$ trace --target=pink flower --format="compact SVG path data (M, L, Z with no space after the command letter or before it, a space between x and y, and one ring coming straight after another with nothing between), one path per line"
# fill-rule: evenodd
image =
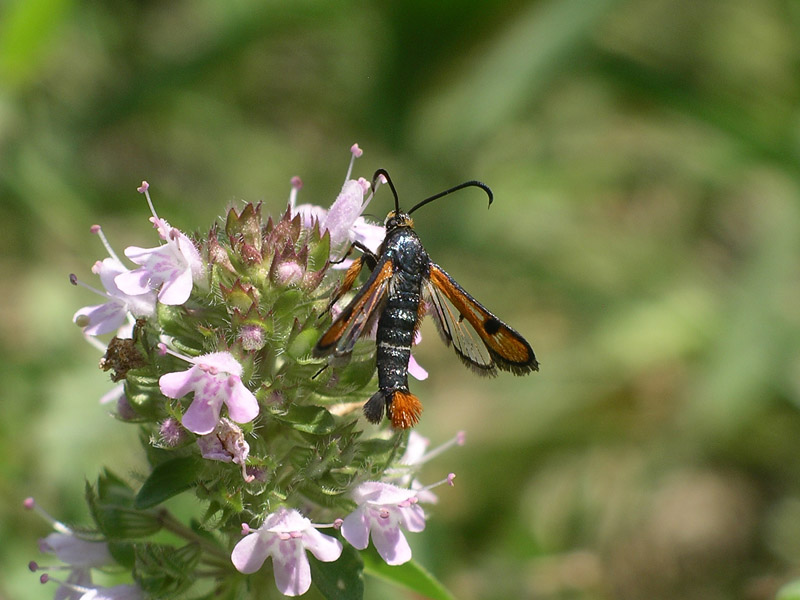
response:
M352 492L352 496L358 505L357 509L344 519L341 529L343 537L356 549L364 549L368 546L370 535L377 551L389 565L400 565L411 559L411 549L400 527L410 532L419 532L425 529L425 515L418 503L416 491L381 482L370 481L361 484Z
M365 178L350 179L354 160L362 154L362 150L355 143L351 148L351 160L341 192L328 210L318 206L309 204L295 205L297 193L301 185L298 179L293 179L293 189L289 199L292 211L300 214L305 227L311 227L315 219L319 222L321 231L328 230L331 240L332 256L341 256L349 247L350 242L358 241L375 252L385 237L385 230L383 226L369 223L361 215L372 198L372 193L365 198L365 194L370 191L370 184ZM334 268L346 268L352 260L334 264Z
M405 452L398 462L400 466L387 470L386 474L389 480L404 488L408 487L415 491L419 502L434 504L438 502L438 498L432 490L437 484L433 486L424 486L414 475L414 471L427 462L455 445L462 446L465 442L465 433L461 430L452 438L428 452L430 441L415 431L410 431Z
M355 236L351 231L358 220L363 220L362 213L367 204L364 200L365 193L369 191L370 185L366 179L360 178L356 180L346 180L341 191L328 211L321 227L330 233L332 247L339 248L346 242L351 242Z
M122 291L129 294L142 294L160 287L157 300L166 305L179 305L185 303L191 294L194 280L202 276L204 268L200 255L193 243L187 236L178 230L170 227L166 221L158 220L157 227L162 238L166 240L166 244L152 248L143 248L132 246L125 249L124 253L134 263L142 266L137 269L120 274L116 277L115 282Z
M140 268L120 274L115 279L117 286L125 293L135 295L159 288L158 299L164 305L181 305L187 301L191 293L194 281L201 279L205 269L199 252L193 243L187 236L158 217L150 200L147 183L143 182L139 190L144 193L153 214L152 221L160 236L167 243L153 248L144 248L132 246L125 249L125 255Z
M303 594L310 588L311 580L310 566L305 551L309 550L318 559L324 562L331 562L338 559L342 551L342 544L332 537L319 533L311 522L294 509L281 508L276 512L268 515L261 527L253 531L244 525L245 531L250 531L233 549L231 559L236 569L245 574L253 573L260 569L267 557L272 556L274 576L277 588L283 595L294 596Z
M358 241L376 254L385 237L385 226L371 223L362 217L359 217L352 226L350 230L351 233L350 238L353 242Z
M71 533L54 532L39 541L39 547L41 552L53 553L61 561L73 567L79 568L100 567L113 564L113 560L105 542L98 542L88 541L77 537Z
M228 414L231 420L240 423L250 422L258 415L259 407L255 396L241 382L242 366L229 352L216 352L192 358L176 355L193 364L189 370L165 374L159 380L159 387L165 396L178 399L194 391L193 401L183 416L182 423L185 428L199 435L204 435L212 432L220 419L220 412L223 402L228 408Z
M70 600L83 597L81 591L91 589L92 584L91 575L91 568L102 568L113 564L114 560L109 551L106 543L87 540L78 537L60 523L53 524L59 530L39 540L39 548L42 553L54 553L58 559L68 566L60 567L69 571L66 581L61 582L55 594L56 600Z
M81 285L108 299L103 304L87 306L77 311L73 317L73 321L83 328L85 334L93 336L109 333L118 329L124 324L129 314L138 317L148 318L154 314L156 298L154 293L149 291L135 294L129 294L121 290L115 283L115 277L128 271L116 258L107 258L94 264L92 272L99 276L105 290L104 292L78 282L77 278L71 278L73 283Z
M74 314L73 321L81 327L86 335L95 336L111 332L120 328L130 316L148 318L154 314L156 301L155 294L149 291L139 294L129 294L121 291L114 281L117 276L128 271L112 248L99 225L93 225L90 231L98 236L109 254L108 258L96 262L92 269L93 273L99 276L105 291L98 290L78 280L76 276L70 275L72 284L84 287L106 299L103 304L84 307Z
M69 571L66 581L51 577L46 573L39 578L42 583L50 581L59 585L54 596L55 600L143 600L141 589L136 585L119 585L108 588L93 585L91 579L91 568L104 568L115 563L106 542L87 540L79 537L68 527L48 514L33 498L28 498L23 502L26 509L36 511L51 524L55 532L38 541L41 552L54 553L58 559L66 564ZM35 562L30 562L30 571L63 569L66 567L41 567Z

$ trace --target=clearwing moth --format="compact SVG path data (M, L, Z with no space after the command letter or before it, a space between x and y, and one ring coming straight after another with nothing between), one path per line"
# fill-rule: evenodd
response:
M378 169L373 178L373 190L380 176L386 179L394 195L395 208L385 220L385 237L376 255L357 241L354 245L363 253L348 269L341 286L331 302L331 306L350 290L365 264L371 271L371 275L318 341L314 349L314 356L346 357L351 353L356 341L373 330L376 321L376 363L380 389L364 404L364 414L371 423L380 423L385 413L395 428L405 429L417 425L422 409L422 403L408 389L408 365L415 334L424 315L431 314L443 339L467 366L481 375L494 376L499 368L520 376L537 370L539 366L531 346L519 333L507 325L476 300L436 263L432 262L413 227L412 213L420 207L464 187L478 187L485 191L491 204L494 197L489 187L478 181L468 181L422 200L407 212L401 212L395 186L384 169Z

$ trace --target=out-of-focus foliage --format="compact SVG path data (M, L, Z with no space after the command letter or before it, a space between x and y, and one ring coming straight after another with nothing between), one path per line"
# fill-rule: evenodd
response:
M300 201L327 204L336 196L353 141L365 149L360 175L387 167L406 205L465 179L478 178L492 186L496 200L488 214L480 194L464 191L415 213L418 231L435 260L473 294L529 338L543 366L535 376L482 381L466 372L428 324L417 356L432 376L415 387L427 408L418 430L438 443L464 428L469 442L429 465L430 481L455 470L457 487L443 492L426 532L416 537L415 556L461 598L767 599L800 570L800 4L777 0L575 0L352 3L323 1L71 2L67 0L8 0L0 9L0 215L1 323L0 504L0 598L48 598L53 594L24 569L46 527L19 507L29 493L64 520L86 521L82 478L93 479L104 462L134 478L143 461L125 427L111 421L96 401L111 385L95 366L99 357L70 322L74 310L95 300L66 282L70 271L90 281L89 267L105 254L88 227L101 222L117 250L153 235L137 184L147 178L161 215L183 230L204 229L229 206L261 199L274 215L285 207L293 174L304 178ZM367 598L404 598L403 593L370 580ZM380 219L392 205L386 193L369 208Z

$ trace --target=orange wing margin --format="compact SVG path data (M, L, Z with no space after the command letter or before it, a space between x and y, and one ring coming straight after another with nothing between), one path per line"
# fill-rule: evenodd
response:
M470 324L484 343L499 368L521 375L538 369L538 363L531 347L521 335L504 323L474 299L434 262L430 264L430 281L449 301Z
M393 274L392 262L384 259L376 268L352 300L322 336L315 347L314 354L318 356L323 356L333 351L338 351L342 338L347 333L346 339L353 341L361 335L366 324L370 322L373 311L380 305L385 293L386 284Z

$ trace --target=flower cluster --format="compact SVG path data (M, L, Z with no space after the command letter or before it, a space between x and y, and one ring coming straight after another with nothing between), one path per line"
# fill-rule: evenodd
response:
M337 289L340 272L354 241L377 251L385 230L361 217L374 192L365 178L350 178L354 161L362 152L355 144L344 186L329 208L298 203L301 181L292 179L287 210L278 218L262 217L262 205L246 204L202 234L186 235L157 215L146 181L137 190L145 196L159 241L152 247L127 247L120 259L99 226L92 226L109 254L92 267L103 289L93 288L72 274L71 281L103 297L101 303L79 309L72 319L103 354L100 364L117 384L102 400L115 402L117 419L140 427L149 470L137 489L107 469L86 492L94 527L77 531L51 519L55 531L42 541L41 551L53 554L69 571L67 578L40 577L58 583L57 598L267 597L303 595L313 583L325 597L358 597L363 563L358 552L372 545L389 566L412 560L407 534L424 530L427 516L420 503L437 501L433 492L417 480L417 469L438 451L427 452L427 441L416 433L372 426L359 419L359 408L374 387L374 341L358 341L347 364L333 366L312 355L312 349L331 318L329 303ZM200 511L187 526L163 507L165 500L193 491ZM132 583L105 587L92 581L92 572L114 565L131 571ZM423 379L425 371L412 362L411 373ZM164 531L184 544L164 543ZM443 447L464 442L461 434ZM272 578L252 575L270 569ZM46 569L32 562L33 571Z

